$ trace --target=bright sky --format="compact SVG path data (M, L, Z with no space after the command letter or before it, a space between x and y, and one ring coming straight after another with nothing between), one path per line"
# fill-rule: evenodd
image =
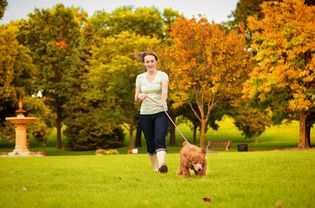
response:
M35 8L51 8L58 3L62 3L66 6L82 7L90 16L97 10L103 10L109 12L111 12L117 8L123 6L133 6L134 8L141 7L157 7L161 13L164 8L171 8L178 11L186 17L189 18L196 17L200 14L206 17L209 21L213 21L217 23L228 20L228 16L236 7L238 0L154 0L86 0L8 0L8 6L3 17L0 21L0 24L5 24L13 20L26 19L28 14L33 12Z

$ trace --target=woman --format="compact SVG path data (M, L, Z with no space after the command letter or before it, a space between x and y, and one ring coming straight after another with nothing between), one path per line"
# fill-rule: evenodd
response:
M157 70L157 65L158 59L155 53L151 52L144 52L142 55L142 61L147 72L142 73L137 76L136 80L135 101L142 101L140 112L140 120L139 118L140 125L146 139L147 151L149 155L153 168L154 172L167 173L168 169L167 165L165 163L166 156L166 152L165 137L167 132L168 126L168 119L163 110L167 110L167 105L166 103L168 91L168 75L164 72Z

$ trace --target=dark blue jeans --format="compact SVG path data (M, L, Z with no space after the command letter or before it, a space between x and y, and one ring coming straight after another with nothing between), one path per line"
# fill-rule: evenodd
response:
M139 120L141 128L144 134L146 140L147 152L150 154L154 154L159 151L166 151L165 138L167 133L168 127L168 118L165 112L159 112L161 113L146 115L140 115L140 120Z

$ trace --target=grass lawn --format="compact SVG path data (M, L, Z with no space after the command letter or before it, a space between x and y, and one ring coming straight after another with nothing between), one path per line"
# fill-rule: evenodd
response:
M10 158L0 157L0 207L68 207L214 207L224 207L228 208L235 207L245 208L260 207L288 207L297 208L314 207L315 201L315 150L279 151L233 152L211 153L207 155L208 163L207 177L201 178L194 176L188 179L184 179L176 175L179 164L179 153L168 153L167 161L170 171L165 175L152 172L148 158L146 154L129 155L125 154L105 156L86 155L82 156L57 156L30 158Z
M50 157L20 158L14 158L0 157L0 207L120 207L238 207L242 208L251 207L290 207L294 208L314 207L315 201L315 149L303 150L274 150L290 147L296 147L298 139L298 123L294 122L269 128L260 136L258 144L251 140L245 139L233 124L233 119L224 117L223 121L219 122L220 127L218 131L209 130L206 136L206 140L232 140L232 148L230 152L219 152L207 154L208 164L207 176L203 178L193 177L186 179L176 176L179 164L179 151L183 139L177 134L177 145L168 147L167 161L169 168L169 173L164 175L153 173L146 153L144 140L139 150L140 154L128 155L126 146L118 149L120 155L100 156L95 156L95 151L71 151L67 149L56 150L55 145L55 131L50 137L47 146L40 146L31 139L30 151L42 150ZM14 145L0 139L0 152L8 152L13 150ZM181 123L179 127L188 139L192 141L192 133L187 125ZM237 152L236 146L240 143L248 143L251 152ZM311 134L311 140L315 139L315 133L313 128ZM66 140L63 136L64 144Z

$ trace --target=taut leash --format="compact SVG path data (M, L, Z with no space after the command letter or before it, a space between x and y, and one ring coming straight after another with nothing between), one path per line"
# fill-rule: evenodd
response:
M172 123L183 138L189 145L190 146L191 146L190 142L189 142L180 130L176 124L172 119L168 113L167 112L165 108L161 107L169 119ZM157 101L153 99L148 96L144 97L147 98L155 103L159 106L161 105L157 102Z

